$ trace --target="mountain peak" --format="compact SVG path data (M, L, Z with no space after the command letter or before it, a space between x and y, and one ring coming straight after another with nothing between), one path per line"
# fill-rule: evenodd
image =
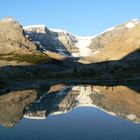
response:
M46 28L46 25L27 25L29 26L24 26L24 29L35 28Z
M135 18L130 21L139 22L140 22L140 20L137 18Z
M17 23L17 20L16 22L15 18L8 16L1 19L2 22L6 22Z
M61 32L62 32L66 33L67 31L60 29L58 29L50 28L51 31L60 33Z
M125 24L125 27L129 28L133 28L138 24L140 24L140 20L136 18L131 20Z
M44 33L46 33L46 30L48 30L46 26L47 25L43 25L39 24L40 25L32 25L24 26L23 29L28 32L30 33L31 32Z

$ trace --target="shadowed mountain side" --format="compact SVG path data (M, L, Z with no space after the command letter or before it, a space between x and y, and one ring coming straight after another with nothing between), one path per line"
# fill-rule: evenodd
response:
M99 62L88 64L84 64L77 62L73 61L73 65L68 65L74 67L70 70L62 73L67 75L68 76L70 74L70 77L78 77L82 79L83 78L89 78L97 80L102 80L107 79L105 80L110 80L117 79L115 80L132 79L139 79L140 71L140 53L139 49L138 49L133 52L132 52L126 56L119 60L111 60L107 61ZM73 73L71 74L69 73Z
M33 32L30 34L28 34L29 38L32 38L30 39L35 38L32 40L36 40L36 42L34 41L33 41L34 43L38 42L38 41L42 44L35 44L37 45L39 50L45 51L45 49L53 52L59 53L58 49L59 51L59 49L63 50L62 52L66 55L71 56L71 54L63 44L58 39L57 41L52 39L50 33L49 29L47 32L45 28L44 30L45 30L44 32L46 33L41 33ZM41 48L40 46L41 45Z
M120 60L116 60L100 62L96 63L88 64L84 64L80 63L74 58L65 58L61 60L54 62L46 64L39 64L41 65L35 64L29 65L7 66L0 67L0 77L1 79L10 78L22 79L27 78L25 79L36 78L52 78L65 79L69 78L73 79L77 78L82 79L82 78L99 79L109 79L107 80L115 79L122 80L120 79L125 79L138 78L140 70L140 54L139 50L136 50L136 51L129 54Z
M65 31L58 31L58 33L55 29L55 32L52 28L52 30L47 28L45 25L32 25L28 26L25 26L24 29L26 36L31 39L34 43L38 44L38 47L43 49L41 50L44 51L49 51L56 52L62 54L66 56L71 56L72 50L74 43L73 41L75 40L74 36L69 33L68 33Z
M127 81L134 81L139 79L140 77L140 64L139 57L140 59L140 54L139 50L135 51L135 52L131 53L127 56L125 56L122 60L114 61L109 61L90 64L82 64L77 62L76 63L74 59L68 58L69 60L65 59L61 61L55 63L47 64L41 64L39 65L35 64L29 65L10 66L6 66L0 67L0 88L1 93L7 93L12 90L13 91L23 90L28 89L41 88L46 86L43 85L49 85L57 83L80 84L87 84L89 83L99 85L125 85ZM130 87L134 90L137 90L134 85ZM38 82L39 78L41 80ZM129 86L129 84L125 86Z
M125 86L139 93L140 91L140 89L138 88L140 84L140 80L119 80L121 81L113 80L101 80L83 79L68 79L70 80L62 79L61 80L55 79L26 79L22 80L12 79L6 79L5 81L0 83L1 85L0 91L0 95L9 94L11 92L15 92L21 90L19 91L30 90L36 90L40 95L40 96L45 92L56 92L54 91L58 90L63 87L68 86L89 85L103 86L110 87L121 86ZM60 86L55 86L55 85L59 85Z

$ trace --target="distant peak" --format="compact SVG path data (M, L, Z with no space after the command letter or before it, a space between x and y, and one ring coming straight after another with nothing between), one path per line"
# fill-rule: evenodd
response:
M7 24L12 24L18 26L22 28L22 26L15 18L8 16L3 18L0 20L0 21Z
M136 19L133 19L126 23L125 27L129 28L133 28L138 24L140 24L140 20L138 18L134 18Z
M34 28L46 28L46 25L40 25L42 24L38 25L30 25L22 27L25 29Z
M8 21L9 22L17 22L15 19L15 18L8 16L3 18L0 20L6 22Z
M59 32L57 33L62 32L66 33L67 31L60 29L58 29L50 28L50 31L55 32Z
M133 18L135 19L130 20L135 22L136 21L140 22L140 20L137 18Z
M139 25L140 21L138 18L136 18L129 21L130 22L131 22L137 25L138 23Z

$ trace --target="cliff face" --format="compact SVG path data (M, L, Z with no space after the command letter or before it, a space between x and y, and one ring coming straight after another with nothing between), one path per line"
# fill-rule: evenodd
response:
M57 49L56 48L53 43L53 40L52 40L50 31L48 30L46 26L40 25L41 26L37 25L39 26L31 26L33 27L28 26L24 27L24 29L26 36L30 38L33 42L40 46L41 44L44 48L45 50L46 48L46 47L50 50L52 51Z
M57 42L58 42L58 44L62 47L66 48L66 49L69 53L73 54L73 53L78 51L78 48L75 47L76 37L72 34L63 30L51 29L50 29L52 36L53 39ZM59 49L60 51L62 50L60 49Z
M87 56L93 53L93 51L89 48L91 41L91 39L94 37L82 37L76 36L66 31L57 29L49 29L44 25L32 25L30 26L25 26L24 28L26 35L30 38L36 43L42 46L43 49L44 47L44 51L47 50L59 53L60 55L67 56L72 56L76 57Z
M38 44L43 50L43 51L47 50L59 53L63 55L68 55L70 56L73 52L73 48L75 39L74 36L73 36L68 33L64 31L51 29L50 30L44 25L33 25L31 26L25 26L24 29L26 36L27 36L32 39L34 43Z

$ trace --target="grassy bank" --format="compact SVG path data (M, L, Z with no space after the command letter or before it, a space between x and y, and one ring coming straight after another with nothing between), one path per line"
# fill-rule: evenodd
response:
M16 61L20 63L21 62L23 62L35 64L44 64L49 62L53 60L52 59L46 55L42 53L38 53L26 54L18 54L11 53L7 54L0 54L0 60L12 61Z

